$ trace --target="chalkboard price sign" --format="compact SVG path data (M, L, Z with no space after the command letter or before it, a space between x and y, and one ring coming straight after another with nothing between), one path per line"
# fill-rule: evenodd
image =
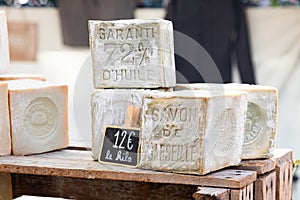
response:
M104 162L120 164L125 165L136 166L137 164L138 157L139 135L139 129L132 128L116 127L107 127L105 131L104 139L103 140L103 144L101 148L101 153L99 156L99 160L100 162Z

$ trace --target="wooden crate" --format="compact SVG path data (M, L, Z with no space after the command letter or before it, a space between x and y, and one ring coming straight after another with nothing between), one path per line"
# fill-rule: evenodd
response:
M258 200L275 200L276 198L276 172L274 171L258 176L257 180L255 182L255 191L254 189L255 199Z
M197 192L195 194L194 192L193 198L196 200L230 200L252 200L254 199L253 190L253 183L252 183L247 186L243 188L239 189L218 188L208 187L199 187Z
M237 168L235 169L248 170L252 170L257 172L257 179L254 183L254 199L257 200L275 200L276 188L276 175L275 171L276 163L274 160L270 159L263 159L261 160L245 160L241 162L240 166L234 168Z
M255 200L290 200L292 197L292 184L293 168L292 150L286 149L281 149L277 148L274 152L274 156L270 159L252 160L245 160L241 162L240 166L234 168L237 169L252 170L257 172L257 179L254 184L254 196Z
M272 158L276 163L276 199L279 200L291 200L292 198L292 193L293 173L293 155L292 150L288 149L275 149L274 153L274 157Z
M12 173L13 192L15 196L24 195L49 196L68 198L85 199L169 199L192 199L192 195L196 192L198 186L228 188L232 190L240 191L252 184L256 179L256 172L252 171L244 170L227 169L218 171L205 176L188 175L168 173L130 168L120 166L106 165L93 161L90 151L78 150L71 150L67 149L43 154L28 156L9 156L0 158L0 172Z

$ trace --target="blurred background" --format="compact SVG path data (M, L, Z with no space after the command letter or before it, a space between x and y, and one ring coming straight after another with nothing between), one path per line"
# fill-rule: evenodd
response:
M91 137L89 121L89 96L84 94L93 90L90 70L91 64L89 55L87 23L88 19L106 19L137 18L143 19L152 18L164 18L166 14L166 9L169 0L39 0L0 0L0 10L5 10L8 22L11 61L8 73L21 73L40 74L46 77L48 81L68 84L70 97L70 127L71 145L90 145ZM290 148L294 150L294 158L300 158L300 102L300 91L299 87L300 75L300 0L239 0L244 4L247 23L251 54L256 78L256 84L269 85L278 88L279 94L279 108L277 140L277 147ZM75 107L81 102L85 105L80 108L80 117L73 118L73 94L77 98ZM241 82L237 69L233 67L233 82ZM81 101L80 98L86 98Z

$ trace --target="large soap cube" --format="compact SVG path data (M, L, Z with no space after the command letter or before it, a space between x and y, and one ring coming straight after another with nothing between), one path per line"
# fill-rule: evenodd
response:
M144 95L149 93L156 92L151 90L135 89L100 89L95 91L92 95L91 99L92 119L92 151L93 157L96 161L98 159L100 151L100 147L102 143L104 132L107 126L125 126L126 118L128 112L128 108L133 107L141 109L142 105L142 99ZM136 127L140 127L140 121L139 116L137 116ZM140 111L137 113L140 114Z
M68 147L68 89L66 85L57 85L42 81L32 80L16 80L14 81L9 81L9 96L11 120L12 150L13 155L24 155L40 153L63 148Z
M268 86L255 85L239 84L180 84L176 86L177 91L181 89L206 90L213 92L222 89L226 91L246 91L248 95L248 108L245 129L244 143L243 148L242 159L251 159L268 158L272 157L274 153L277 125L278 96L278 92L276 88Z
M8 87L7 83L0 83L0 156L6 155L10 155L11 153L11 146L10 127L9 113L8 102Z
M7 22L5 12L0 10L0 74L6 73L8 71L9 63L9 50L8 39Z
M133 19L129 20L103 21L97 20L89 20L89 27L90 46L93 66L94 88L158 88L171 87L175 86L176 80L174 54L174 48L173 29L172 22L163 19L143 20Z
M192 174L204 174L232 165L236 165L240 163L243 140L244 127L246 115L247 103L247 95L243 92L232 92L211 94L207 92L187 91L181 91L172 93L162 93L144 97L140 140L140 160L139 167L141 168Z

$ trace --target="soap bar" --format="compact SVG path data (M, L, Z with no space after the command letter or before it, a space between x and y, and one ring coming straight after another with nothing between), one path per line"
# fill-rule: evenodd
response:
M223 89L226 91L246 91L248 95L248 108L245 129L244 143L243 148L242 159L253 159L268 158L272 157L274 153L277 125L278 99L278 92L276 88L268 86L255 85L239 84L180 84L176 86L176 90L183 90L187 89L200 90L207 90L213 92Z
M8 81L13 80L30 79L35 80L46 81L46 78L40 75L30 74L3 74L1 75L0 76L0 81Z
M157 92L153 90L135 89L98 89L93 93L91 98L92 120L92 154L94 159L97 160L99 156L100 151L100 147L102 143L104 132L107 126L119 126L140 127L140 110L139 113L134 113L134 108L137 109L142 107L142 98L145 94ZM135 119L129 121L133 121L136 123L128 123L129 113L133 113L130 116Z
M0 11L0 74L2 74L7 73L9 65L9 51L8 38L7 23L6 16L4 11Z
M198 174L202 175L228 166L240 164L247 105L247 96L245 92L232 92L211 94L207 92L192 91L187 90L170 93L162 93L144 96L141 119L140 150L140 158L139 167L145 169L149 169L190 174Z
M9 98L11 121L12 149L12 155L25 155L41 153L68 147L68 87L65 85L54 84L42 81L32 80L16 80L14 81L8 81L9 89Z
M11 153L11 146L10 127L9 111L8 104L8 87L7 83L0 83L0 156L6 155L10 155Z
M94 85L95 88L159 88L174 87L176 82L175 78L176 74L175 67L174 52L173 26L171 21L161 19L145 20L132 19L128 20L105 21L95 20L89 20L89 30L90 46L92 58Z

